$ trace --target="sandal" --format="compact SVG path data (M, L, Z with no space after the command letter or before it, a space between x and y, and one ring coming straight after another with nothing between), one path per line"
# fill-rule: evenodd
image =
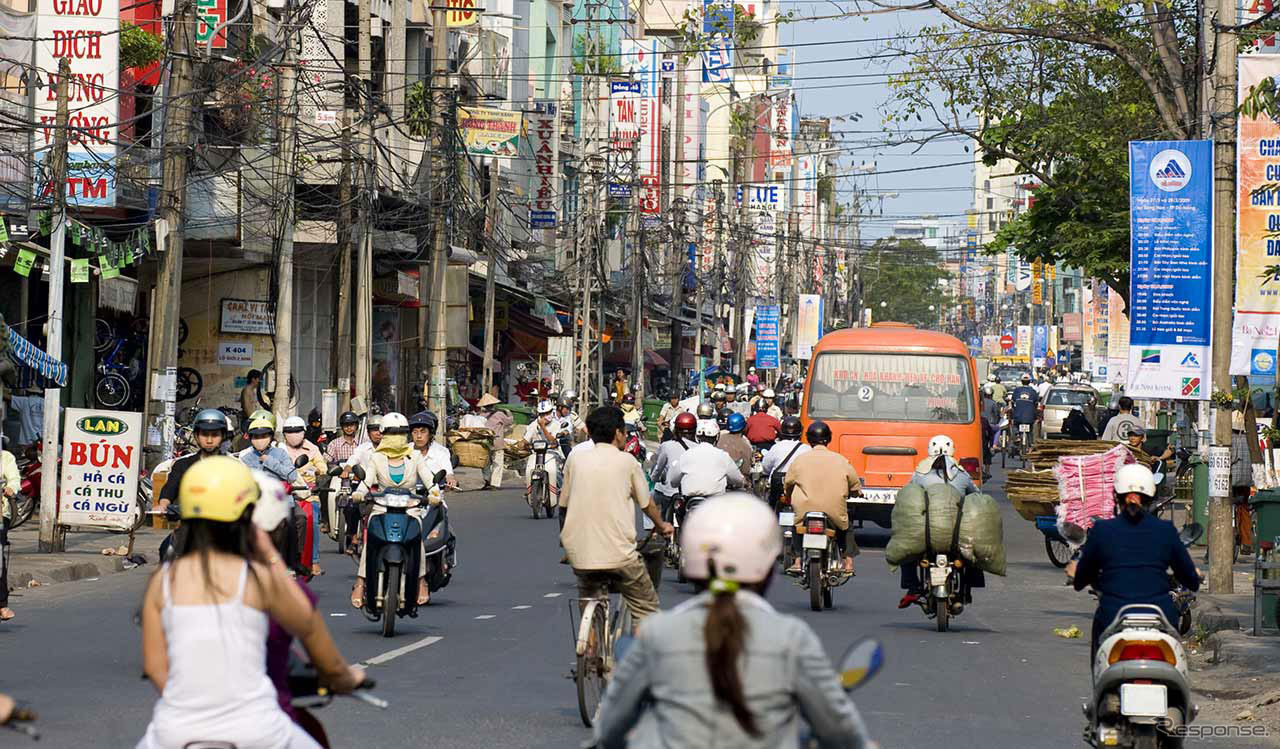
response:
M351 596L351 603L354 609L364 609L364 581L358 578L356 582L353 586Z
M315 577L321 576L326 573L320 565L316 564L317 565L312 565L311 572L312 576Z
M7 607L0 607L0 621L7 621L12 619L16 616L15 612Z
M419 581L417 606L427 605L430 600L430 590L425 578L420 578Z

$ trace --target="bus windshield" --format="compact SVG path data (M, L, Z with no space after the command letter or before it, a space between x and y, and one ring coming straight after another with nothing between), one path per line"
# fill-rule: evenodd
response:
M878 421L927 421L956 424L973 422L974 416L974 399L967 359L959 356L897 353L835 352L820 353L811 367L807 416L815 419Z

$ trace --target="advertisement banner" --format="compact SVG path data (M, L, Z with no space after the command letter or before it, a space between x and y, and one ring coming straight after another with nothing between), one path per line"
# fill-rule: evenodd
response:
M780 308L775 305L756 307L755 322L756 336L755 355L755 367L763 369L776 369L780 367Z
M661 210L662 135L661 130L661 82L659 40L651 38L621 40L622 67L639 81L639 108L638 115L639 137L636 164L641 214L652 217L660 216Z
M982 354L987 357L996 356L1001 353L1000 341L1000 336L992 334L982 336Z
M793 93L788 89L779 93L772 98L770 144L769 160L772 166L790 166L792 159L792 114L794 106Z
M1106 369L1104 373L1110 383L1125 383L1127 379L1129 356L1129 322L1124 310L1124 302L1118 292L1108 287L1106 308L1107 313L1106 358Z
M474 107L464 108L460 106L457 109L457 120L467 152L474 156L485 156L507 158L516 158L519 154L520 137L523 131L523 112L498 109Z
M1016 356L1023 358L1029 361L1031 356L1032 342L1031 326L1024 325L1017 326Z
M197 45L202 46L208 45L212 49L227 49L226 26L221 27L214 39L214 31L227 22L227 0L196 0L197 24L195 38Z
M58 522L62 525L89 526L119 529L131 528L141 509L137 506L139 470L141 459L142 413L91 409L65 408L64 413L61 479L58 496Z
M610 140L607 169L611 178L608 189L610 197L631 197L632 158L639 135L639 112L640 82L612 81L610 85L609 126Z
M533 153L534 171L530 199L529 228L534 229L554 228L557 224L557 206L559 202L559 125L556 104L552 102L540 103L536 111L526 112L529 128L528 135L531 149Z
M799 193L796 199L796 208L798 215L798 229L801 237L811 237L816 235L816 218L817 172L815 156L803 155L797 159L799 173L797 186Z
M447 0L446 5L449 9L447 13L446 24L448 28L463 27L473 25L479 22L480 13L476 10L478 6L478 0Z
M575 390L576 360L577 342L573 336L553 336L547 338L547 361L555 375L555 381L553 385L559 393L568 390Z
M1129 307L1127 394L1138 398L1207 400L1211 394L1210 367L1212 304L1213 153L1211 140L1130 142L1131 273Z
M1029 290L1032 286L1032 265L1019 258L1016 268L1016 290L1020 292Z
M731 43L734 34L735 16L735 6L733 2L721 0L703 0L703 32L709 39L708 45L701 54L702 64L702 82L729 85L733 83L733 49Z
M57 106L56 81L59 62L64 57L70 60L71 79L68 83L70 135L67 156L66 185L54 185L48 180L46 168L33 170L37 198L46 200L57 190L65 191L67 202L74 206L114 206L116 201L116 179L115 164L120 95L119 90L119 0L96 0L87 3L62 0L38 0L35 66L43 78L43 87L36 88L34 116L38 125L35 140L35 162L43 167L53 146Z
M1230 374L1251 376L1251 384L1268 384L1274 380L1277 355L1277 341L1280 337L1280 277L1266 272L1280 254L1280 194L1274 188L1280 168L1280 123L1263 113L1255 118L1238 112L1236 229L1235 312L1233 320ZM1280 54L1239 56L1238 97L1242 103L1253 88L1270 81L1280 70ZM1280 51L1274 45L1274 36L1270 36L1270 51Z
M807 360L812 357L812 349L822 335L823 301L821 296L816 294L800 294L798 300L795 332L792 349L795 358Z
M1049 349L1049 333L1048 326L1042 325L1035 325L1032 330L1032 363L1034 367L1041 368L1046 367L1046 360Z
M1062 338L1064 341L1075 342L1081 341L1082 337L1082 322L1080 313L1064 313L1062 316L1063 325Z

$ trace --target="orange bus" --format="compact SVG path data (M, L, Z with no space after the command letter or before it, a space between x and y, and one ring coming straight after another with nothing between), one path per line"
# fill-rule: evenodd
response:
M956 458L978 482L981 478L982 439L976 367L965 343L954 337L901 323L881 322L866 328L843 329L827 334L815 345L805 386L801 414L806 428L812 420L823 420L833 432L832 448L848 459L864 482L863 497L853 500L850 517L862 524L869 520L887 529L897 489L908 483L918 463L926 458L929 438L939 434L949 435L956 445Z

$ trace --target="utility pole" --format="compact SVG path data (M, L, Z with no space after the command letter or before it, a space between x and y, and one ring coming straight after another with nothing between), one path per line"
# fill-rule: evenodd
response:
M638 400L644 396L644 347L642 326L643 320L643 283L645 242L647 233L642 224L642 217L640 208L642 184L637 178L633 183L631 201L632 210L630 223L633 249L631 259L633 315L632 320L632 384L639 386ZM632 174L639 175L638 149L632 154L635 165ZM660 132L654 136L661 137ZM637 409L642 406L638 402Z
M55 360L62 360L63 298L64 294L67 175L67 147L68 143L70 60L64 56L60 59L56 86L56 105L54 146L50 159L49 185L53 198L53 216L51 222L49 284L47 315L46 353ZM42 464L49 467L41 486L38 549L44 552L57 552L65 549L65 536L57 532L56 521L58 501L58 455L60 444L60 388L45 388L43 417Z
M1234 31L1218 31L1213 25L1213 17L1228 25L1234 22L1236 9L1235 0L1218 0L1216 15L1205 14L1209 26L1204 39L1213 39L1216 56L1212 70L1212 135L1214 142L1215 246L1213 275L1212 368L1213 387L1229 392L1231 388L1229 372L1232 331L1233 284L1235 234L1235 120L1233 114L1236 107L1237 39ZM1234 539L1232 523L1233 509L1229 491L1220 496L1210 496L1207 539L1209 550L1208 591L1214 594L1233 593L1233 571L1232 562ZM1218 410L1214 420L1213 451L1229 454L1232 437L1230 412ZM1211 480L1213 495L1218 493Z
M280 142L275 176L284 183L276 186L276 195L281 198L284 207L278 212L279 232L278 290L274 313L275 394L271 403L278 431L285 418L293 415L294 405L291 401L289 387L292 377L291 345L293 340L294 278L293 258L296 168L295 159L297 112L295 92L297 72L293 41L289 38L290 30L285 26L284 48L280 74L280 118L277 130Z
M686 206L683 193L685 161L684 155L685 135L684 130L685 108L685 58L682 52L676 62L676 115L673 138L674 144L673 195L672 204L675 205L673 254L675 271L672 290L670 355L671 387L678 390L683 377L684 361L683 328L681 317L684 304L684 286L689 260L687 256L687 243L685 238Z
M485 293L485 317L482 384L484 394L490 394L493 384L494 364L496 268L498 260L498 240L499 232L497 231L499 178L499 159L492 158L489 167L489 191L486 209L487 215L485 237L488 245Z
M446 229L447 192L444 181L453 145L446 131L447 114L452 102L449 89L446 8L443 4L432 5L432 101L431 146L433 156L431 210L433 222L433 243L431 259L432 277L430 363L428 386L428 407L436 416L440 425L446 424L447 414L446 388L447 384L447 273L448 253ZM444 442L446 429L438 428L436 434L437 441Z
M715 310L713 316L716 320L715 338L713 342L713 365L719 367L722 361L721 334L721 306L723 282L722 263L725 256L724 239L724 224L725 198L723 184L720 180L715 180L716 202L716 244L715 251L712 261L712 269Z
M350 409L351 348L351 318L350 313L352 265L352 227L350 206L353 191L352 186L350 112L344 105L342 124L342 164L339 180L339 211L337 217L338 287L335 311L335 346L334 353L339 395L339 412L346 411Z
M360 118L359 138L364 150L360 164L360 238L356 268L355 365L355 394L363 401L363 409L367 414L371 408L372 269L374 205L376 170L376 156L373 127L374 111L372 76L371 15L370 0L358 0L358 82L363 108Z
M746 288L748 279L747 262L754 240L749 219L750 188L753 176L754 140L757 123L757 114L754 96L746 100L748 125L744 138L739 174L739 185L741 196L738 208L738 224L740 235L740 244L735 249L735 268L734 355L735 369L738 376L744 376L746 369L746 338L749 333L745 326Z

